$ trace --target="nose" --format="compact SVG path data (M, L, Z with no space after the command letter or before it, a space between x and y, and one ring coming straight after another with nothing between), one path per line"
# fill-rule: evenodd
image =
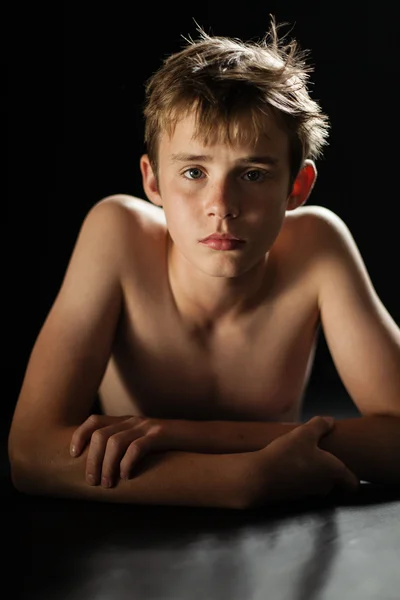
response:
M224 181L223 182L210 184L206 200L206 210L208 216L214 216L220 219L235 218L239 215L239 204L235 192L229 184L228 182Z

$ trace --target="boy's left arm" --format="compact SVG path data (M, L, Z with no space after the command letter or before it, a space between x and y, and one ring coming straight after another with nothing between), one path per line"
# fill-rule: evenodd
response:
M400 486L400 417L387 415L369 415L353 418L336 420L333 430L318 441L318 446L336 456L361 480L379 484ZM172 439L178 442L178 448L203 453L224 453L251 452L260 450L281 436L287 434L303 424L300 423L211 421L171 421L167 427L172 435Z
M375 415L400 416L400 329L385 307L375 291L358 248L347 226L334 212L322 207L313 207L318 216L314 216L316 246L315 251L318 255L316 272L318 284L318 300L323 331L333 362L346 389L362 415L369 416Z
M348 228L339 216L324 207L314 207L308 218L314 219L316 251L316 279L318 283L318 300L323 331L333 362L346 389L363 417L336 422L335 430L323 440L321 447L335 454L356 472L376 474L375 480L381 478L384 482L391 473L400 484L400 329L383 304L374 288L361 255L354 239Z

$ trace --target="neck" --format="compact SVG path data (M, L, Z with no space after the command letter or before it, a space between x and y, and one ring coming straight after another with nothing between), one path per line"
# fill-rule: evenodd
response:
M215 329L238 320L251 312L258 304L270 283L272 270L271 265L271 251L249 270L235 277L211 276L190 264L174 245L169 235L167 233L167 259L169 283L179 313L188 328L198 331L210 332Z

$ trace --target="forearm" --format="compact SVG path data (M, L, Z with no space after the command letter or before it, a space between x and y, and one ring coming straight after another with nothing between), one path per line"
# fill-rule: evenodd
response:
M400 418L385 416L369 416L340 420L336 421L334 429L320 441L319 446L323 449L335 455L351 469L360 480L381 484L400 485Z
M77 458L72 458L68 452L73 429L67 428L48 437L45 451L42 447L35 460L15 460L12 464L12 476L15 487L20 491L27 494L74 498L106 502L141 504L180 505L204 507L242 508L241 500L245 482L244 455L236 454L213 455L174 451L151 453L143 458L135 468L131 480L118 480L115 487L108 489L97 486L90 486L85 479L87 449Z
M174 420L171 424L174 440L179 449L186 451L216 454L253 452L261 449L277 438L291 431L301 425L301 423L287 423L258 421L234 421L212 420L208 421Z
M400 485L400 418L383 416L370 416L336 420L334 430L319 441L319 446L333 454L345 463L361 480L368 482ZM177 426L181 434L180 448L189 451L207 453L240 453L256 451L266 446L279 437L298 427L303 423L252 422L228 421L188 421Z

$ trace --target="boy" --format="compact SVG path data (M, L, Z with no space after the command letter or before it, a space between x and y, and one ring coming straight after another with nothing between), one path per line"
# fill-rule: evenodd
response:
M360 480L398 485L400 478L400 330L377 296L349 229L334 212L319 206L304 206L316 181L315 159L319 157L328 135L328 120L306 89L309 70L294 42L283 45L273 19L269 34L258 44L205 35L168 58L148 82L145 112L146 154L139 160L147 201L121 194L104 198L90 210L82 225L62 286L33 348L18 399L9 436L9 451L13 482L21 492L117 502L246 508L284 500L356 489ZM299 420L302 396L311 370L319 324L323 329L340 377L363 416L331 423L318 416L303 424ZM91 414L98 393L103 415Z

